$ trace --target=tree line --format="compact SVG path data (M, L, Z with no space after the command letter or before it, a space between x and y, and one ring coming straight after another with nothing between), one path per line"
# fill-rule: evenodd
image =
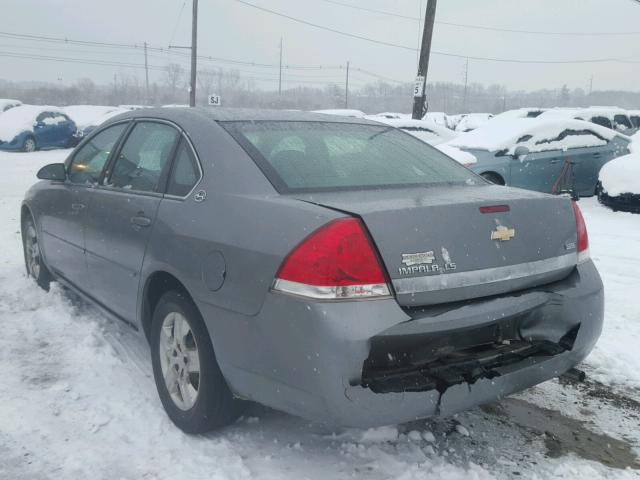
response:
M188 73L180 64L168 64L164 70L160 79L150 84L148 94L145 84L138 76L121 72L115 74L112 83L98 84L88 78L83 78L70 85L62 85L40 82L14 82L0 79L0 98L15 98L30 104L48 104L62 106L76 104L115 105L159 105L188 103ZM484 85L477 83L466 85L450 82L434 82L427 85L428 111L443 111L450 114L474 112L500 113L505 110L524 107L582 107L592 105L613 105L630 109L640 109L640 92L620 91L599 91L587 92L580 88L571 89L565 84L556 89L522 90L514 91L500 85ZM256 82L237 71L213 68L197 70L197 104L206 105L206 96L212 92L222 96L223 106L234 107L296 109L304 110L345 108L345 84L331 83L318 86L299 86L283 89L281 95L276 91L257 86ZM349 90L348 106L371 114L387 111L407 113L411 112L413 83L395 84L379 80Z

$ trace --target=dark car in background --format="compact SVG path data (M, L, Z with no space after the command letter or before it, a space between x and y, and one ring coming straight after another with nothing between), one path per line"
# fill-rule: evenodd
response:
M402 422L432 415L446 415L500 398L562 374L587 356L601 333L603 317L603 285L589 254L586 228L578 206L568 198L493 185L425 143L396 128L360 119L287 111L181 109L152 109L125 113L103 124L71 153L65 163L47 165L37 174L40 179L26 194L20 215L27 271L44 288L54 278L147 336L158 393L171 420L186 432L201 432L228 424L240 415L243 398L301 416L341 425L370 426Z
M38 149L68 148L77 145L81 135L75 123L60 109L56 107L27 105L21 105L10 109L0 115L0 150L33 152Z

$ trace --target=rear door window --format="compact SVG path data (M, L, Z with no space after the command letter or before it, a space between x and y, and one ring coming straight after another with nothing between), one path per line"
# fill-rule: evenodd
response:
M113 148L128 124L126 123L120 123L105 129L93 136L76 151L68 168L68 176L70 181L74 183L93 183L97 182Z
M167 194L184 197L191 191L198 181L200 177L200 171L194 154L188 142L183 139L178 149L170 177L167 189Z
M591 118L591 122L598 125L608 128L612 129L613 127L610 119L606 117L602 116L595 116Z
M144 192L155 192L159 191L162 175L168 165L179 137L179 132L171 126L163 123L149 122L138 122L127 138L117 157L107 184L112 187Z
M628 129L632 129L633 127L629 118L625 115L624 115L618 114L620 115L615 115L614 120L616 127L621 127L622 130Z

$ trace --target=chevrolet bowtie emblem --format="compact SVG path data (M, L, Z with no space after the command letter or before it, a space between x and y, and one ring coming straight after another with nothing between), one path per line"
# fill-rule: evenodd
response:
M496 228L496 230L491 232L491 239L503 242L504 241L508 241L515 237L515 229L511 229L501 225Z

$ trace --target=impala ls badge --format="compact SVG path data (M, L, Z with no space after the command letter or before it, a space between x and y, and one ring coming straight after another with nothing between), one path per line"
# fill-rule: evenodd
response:
M515 237L515 229L511 229L501 225L498 225L496 230L491 232L491 240L496 240L501 242L508 241Z

